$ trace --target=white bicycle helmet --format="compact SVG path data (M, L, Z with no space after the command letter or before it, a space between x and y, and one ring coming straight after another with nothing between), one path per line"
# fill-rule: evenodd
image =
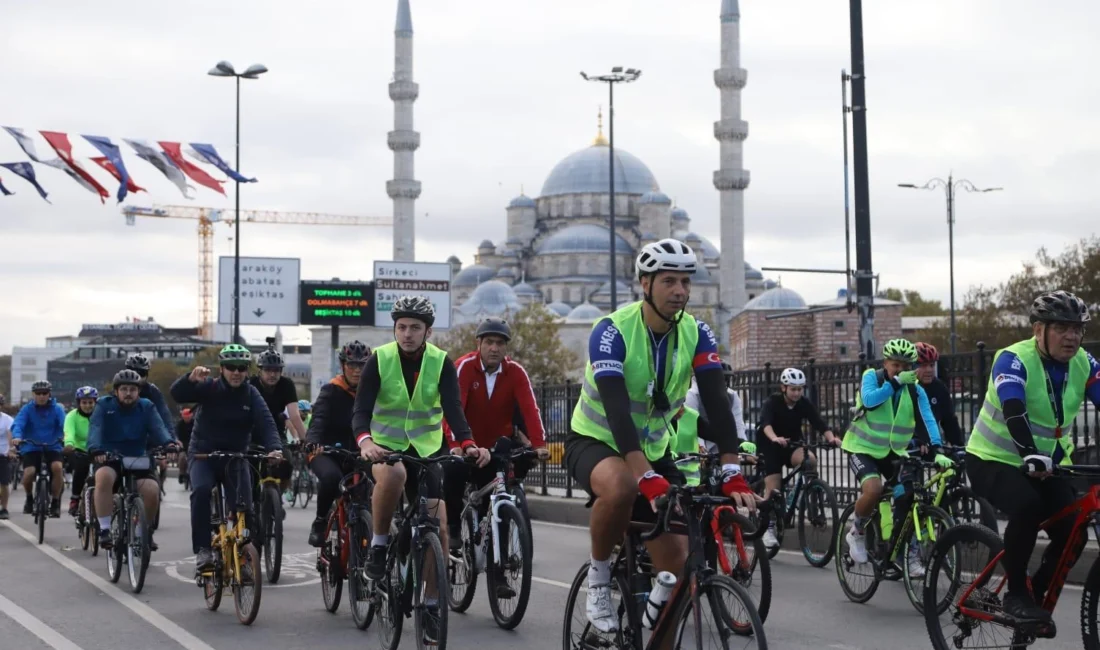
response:
M804 372L797 368L786 368L781 372L780 382L782 385L793 386L805 386L806 382L806 378Z
M636 271L638 278L661 271L673 271L695 273L697 266L697 260L695 252L686 244L678 240L669 238L645 245L641 250L636 260Z

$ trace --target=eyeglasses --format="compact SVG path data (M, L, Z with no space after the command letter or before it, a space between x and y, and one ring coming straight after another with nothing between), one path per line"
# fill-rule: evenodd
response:
M247 372L249 368L249 364L222 364L222 368L223 368L230 372L236 372L240 373Z

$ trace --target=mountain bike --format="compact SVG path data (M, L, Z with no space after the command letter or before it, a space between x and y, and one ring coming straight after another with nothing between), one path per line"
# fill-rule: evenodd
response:
M51 491L52 477L51 463L46 462L46 451L41 451L38 456L33 496L33 507L32 511L37 530L37 543L41 545L44 541L44 533L46 520L50 517L50 507L53 496Z
M967 523L948 530L933 547L929 567L929 579L923 596L926 625L933 647L939 650L963 648L968 641L980 641L985 648L1022 648L1031 645L1039 638L1055 638L1056 627L1053 621L1020 621L1003 612L1002 599L1007 587L1007 578L1001 565L1004 541L995 533L982 525ZM1047 530L1057 522L1072 517L1073 527L1056 565L1050 584L1041 600L1041 608L1053 614L1070 570L1080 557L1088 541L1088 530L1100 533L1100 466L1071 465L1053 468L1053 476L1082 479L1091 483L1087 491L1075 502L1042 523L1040 529ZM1085 579L1081 601L1080 620L1084 650L1100 650L1100 623L1098 619L1100 604L1100 560L1095 560ZM945 626L954 627L954 631L945 631Z
M292 471L290 488L291 496L288 503L292 506L297 503L303 509L307 508L315 493L316 485L316 480L308 466L306 456L301 451L300 443L292 442L285 447L289 457L289 461L292 465Z
M826 566L832 558L833 550L834 525L838 518L839 509L833 488L817 474L816 463L810 462L809 451L824 449L837 449L831 444L809 444L793 440L788 443L788 449L804 448L804 461L783 477L779 493L782 507L773 513L774 534L779 544L773 548L767 549L768 557L774 559L781 547L785 529L793 527L796 514L799 544L806 561L812 566L819 568ZM763 477L752 484L753 491L766 498L764 481ZM758 532L762 535L767 528L762 525Z
M955 519L956 523L974 522L983 525L997 534L999 527L995 508L985 499L975 494L965 481L966 452L964 448L945 448L944 452L956 462L954 467L942 469L936 468L926 483L926 489L935 494L932 504L942 508Z
M763 624L748 592L731 577L719 574L707 563L704 546L707 541L700 522L712 519L716 508L733 505L729 498L695 493L693 488L672 485L667 496L659 499L656 524L631 522L624 542L613 556L611 568L611 589L618 602L618 630L607 633L599 632L587 619L585 600L580 594L587 588L589 561L581 566L569 590L563 628L563 649L568 650L586 650L597 648L627 650L653 650L671 642L674 648L703 648L704 639L718 638L723 649L743 645L765 649L767 645ZM645 559L639 561L643 543L654 539L661 534L687 534L690 554L647 640L643 632L642 616L649 598L653 577ZM751 529L753 525L741 515L734 512L738 525ZM671 522L674 512L683 513L683 522Z
M216 528L212 533L211 549L214 557L214 568L196 573L196 584L203 589L207 608L215 612L220 605L224 587L229 586L233 594L236 613L240 624L251 625L258 615L262 592L262 583L259 553L251 542L247 521L247 512L242 505L233 509L228 502L227 488L220 475L216 480L211 495L211 524ZM222 474L226 477L233 476L234 461L240 461L250 471L249 461L258 460L262 454L231 452L212 452L207 454L194 454L195 460L225 458L229 459ZM249 483L241 482L235 494L240 495L242 490L249 490Z
M458 613L465 612L472 602L476 588L478 574L485 572L490 609L497 624L504 629L514 629L523 619L530 595L533 554L529 523L508 486L512 463L516 460L537 458L537 452L527 448L503 453L493 449L492 460L497 470L495 478L479 490L467 483L461 516L462 546L459 557L452 555L449 562L450 609ZM509 585L509 576L515 584Z
M98 555L99 546L98 537L98 521L94 506L94 471L89 471L87 481L81 490L74 522L81 544L82 550L91 550L93 557ZM75 449L72 453L75 458L89 458L87 452Z
M144 502L137 484L136 472L145 473L154 470L155 458L149 455L130 457L105 452L107 462L119 461L121 470L121 488L113 497L111 521L109 529L111 544L109 549L104 547L107 564L108 576L113 584L119 581L123 564L127 564L127 571L132 592L137 594L142 591L150 559L151 521L147 515Z

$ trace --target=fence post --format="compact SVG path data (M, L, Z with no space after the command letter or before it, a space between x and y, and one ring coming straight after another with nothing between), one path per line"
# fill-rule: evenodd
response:
M550 442L551 424L547 415L548 411L547 406L547 391L546 382L543 378L539 383L539 388L537 396L537 400L544 431L545 441L548 447ZM540 473L540 494L544 496L548 494L548 470L546 461L540 461L541 470Z
M771 371L771 362L765 362L764 366L765 392L765 396L771 393L772 378Z
M570 426L569 422L574 405L572 402L572 392L570 380L567 377L564 387L563 401L565 406L563 419L565 423L566 435L567 437ZM572 498L573 494L572 485L572 479L564 463L564 436L562 442L562 463L564 478L565 489L567 498ZM544 495L549 493L544 491Z
M820 396L816 380L816 375L815 358L810 358L807 363L806 374L808 390L810 393L809 398L811 402L820 408Z

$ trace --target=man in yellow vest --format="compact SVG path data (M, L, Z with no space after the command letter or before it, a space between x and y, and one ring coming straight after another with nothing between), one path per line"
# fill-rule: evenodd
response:
M711 418L709 430L723 457L723 492L741 505L755 508L755 499L738 467L736 427L729 409L716 338L709 326L685 312L698 259L690 247L673 238L644 245L634 264L645 300L623 307L596 323L589 340L589 357L580 398L571 418L571 431L565 441L564 464L572 477L594 498L590 520L591 552L586 609L589 622L603 634L618 630L620 622L610 592L610 555L632 519L654 521L654 501L667 493L671 483L685 483L670 454L671 422L685 400L693 373L697 378L702 404ZM646 545L656 569L679 574L686 556L686 544L683 537L664 535Z
M410 463L389 465L377 462L394 452L424 458L448 453L441 424L445 414L455 440L460 442L453 453L477 458L479 467L489 462L488 451L476 447L463 411L455 366L443 350L428 342L435 319L434 307L425 296L401 296L391 307L395 341L376 348L363 369L352 413L352 428L363 457L376 463L371 467L375 484L372 496L373 539L368 553L367 575L376 581L385 575L385 555L393 516L403 489L410 502L416 500L420 466ZM428 481L426 495L431 515L439 518L442 549L448 548L446 512L441 506L442 472L438 472L439 465L432 465L433 480ZM431 593L434 580L428 580L426 603L429 609L447 607L446 594ZM435 626L427 624L426 641L438 642ZM434 567L434 560L428 557L425 565Z
M893 478L897 472L900 459L907 456L915 430L917 416L921 418L929 435L936 463L943 467L953 465L952 461L941 453L939 429L926 394L918 382L917 373L909 368L919 359L915 345L906 339L892 339L883 344L883 369L868 368L863 374L861 389L856 398L856 412L843 439L842 448L849 453L849 464L861 487L861 495L856 502L853 523L845 538L851 559L858 564L866 563L868 559L863 529L880 501L884 481ZM895 516L904 516L911 504L913 476L899 476L895 492ZM924 571L917 548L911 550L909 560L910 575L921 576Z
M1010 517L1004 531L1004 566L1008 582L1003 611L1021 620L1049 620L1051 615L1037 605L1045 593L1072 526L1072 519L1067 519L1049 530L1051 541L1031 584L1034 597L1028 593L1027 567L1035 545L1040 523L1076 499L1074 488L1066 478L1050 476L1055 463L1069 464L1074 447L1069 434L1086 396L1100 407L1100 363L1081 347L1085 324L1091 318L1084 302L1072 294L1060 290L1038 296L1032 305L1029 316L1034 336L996 352L985 399L967 445L967 471L973 491Z

